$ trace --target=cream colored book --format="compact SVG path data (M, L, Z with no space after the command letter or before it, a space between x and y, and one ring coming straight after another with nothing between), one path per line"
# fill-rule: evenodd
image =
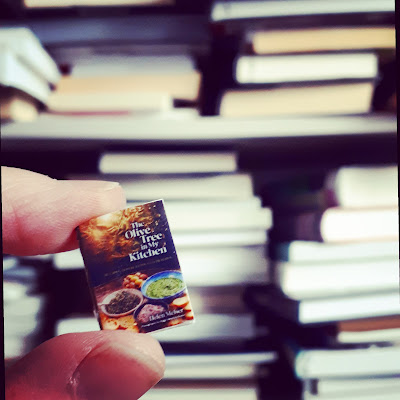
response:
M293 29L262 31L254 32L251 38L253 50L256 54L273 54L298 53L324 51L359 50L378 49L393 49L396 47L395 28L392 26L355 26L351 27L318 28L300 29Z
M339 84L311 86L291 87L282 87L267 89L243 90L229 90L223 95L220 106L220 115L224 117L255 117L289 115L322 115L345 114L361 114L369 112L371 104L374 86L372 82Z
M173 106L172 97L165 93L118 92L78 93L64 93L61 91L54 91L49 97L47 105L49 111L61 113L100 112L122 112L126 111L151 112L158 112L172 110Z
M61 93L89 93L94 94L107 92L108 93L122 93L120 92L130 93L135 92L142 93L146 92L151 93L158 93L163 92L167 93L175 99L179 99L191 101L196 101L199 95L201 76L198 71L188 72L189 73L161 75L149 74L137 74L121 76L104 76L82 77L67 76L62 78L57 86L57 90Z

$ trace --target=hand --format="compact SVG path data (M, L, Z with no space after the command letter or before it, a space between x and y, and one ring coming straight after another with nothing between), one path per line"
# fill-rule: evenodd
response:
M101 331L95 332L69 334L56 337L42 344L6 370L6 400L103 400L112 400L137 399L141 396L162 378L165 366L164 355L158 342L149 335L135 333L124 331ZM2 207L3 229L3 250L5 254L22 255L46 254L70 250L78 247L75 231L75 227L88 219L126 207L122 188L116 183L97 181L58 181L42 175L14 168L2 167Z

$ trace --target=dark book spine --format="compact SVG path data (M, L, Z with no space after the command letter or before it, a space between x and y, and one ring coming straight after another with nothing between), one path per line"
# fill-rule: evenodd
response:
M287 215L277 215L274 219L274 226L271 232L271 238L275 241L291 241L295 240L312 241L317 241L322 242L323 240L321 233L320 226L323 213L322 211L320 212L311 212L299 214Z

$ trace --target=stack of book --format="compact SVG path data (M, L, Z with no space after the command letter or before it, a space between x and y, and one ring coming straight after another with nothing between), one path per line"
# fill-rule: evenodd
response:
M289 355L296 376L304 382L304 399L342 398L351 399L394 398L397 388L393 376L400 376L400 366L397 362L400 348L399 259L398 197L397 168L393 165L355 166L342 167L328 174L322 181L322 187L318 187L316 179L299 178L269 188L271 194L264 198L274 211L274 227L271 233L272 287L266 288L257 287L248 293L248 299L264 316L271 326L273 319L276 331L283 340L285 350Z
M375 87L378 82L378 63L381 53L391 52L394 60L395 40L395 27L385 20L372 24L364 14L376 13L379 8L385 11L386 4L376 7L357 1L335 4L324 1L287 1L215 1L212 13L213 21L229 27L236 26L235 33L240 36L239 52L232 67L234 83L232 87L223 91L219 107L219 114L228 117L252 117L286 115L325 115L364 114L370 112ZM321 18L315 22L312 18L304 19L308 12L325 17L325 22L321 27Z
M38 115L40 105L47 103L51 92L51 88L58 82L60 75L57 66L47 52L46 52L37 38L28 28L0 28L0 97L1 121L33 121Z
M136 55L128 51L118 50L111 53L93 50L74 58L73 62L63 66L69 71L61 79L55 92L50 96L47 111L53 114L86 116L91 115L115 116L134 115L139 117L164 118L192 118L198 115L197 107L200 95L201 74L192 55L188 54L164 54Z
M34 348L39 342L38 337L40 336L44 315L43 310L45 306L45 296L38 292L38 273L33 267L21 264L17 258L9 256L3 256L3 289L4 311L4 355L6 361L22 356Z
M267 329L258 327L252 312L246 309L243 299L244 290L249 284L267 283L269 278L266 247L267 231L272 225L271 210L262 207L260 199L254 195L251 175L238 172L237 155L232 151L192 152L176 152L128 153L104 152L99 159L99 175L70 176L75 179L101 179L119 181L125 191L129 205L141 204L162 197L182 270L195 313L195 324L176 329L155 333L167 354L167 360L174 353L177 363L169 368L166 379L197 380L200 389L204 382L211 379L222 390L233 376L241 381L243 391L255 392L259 364L269 364L276 357L266 341L259 347L260 337L268 337ZM97 322L93 316L76 314L65 315L57 321L57 334L98 328ZM75 268L83 269L83 262L79 250L54 255L54 265L60 274Z

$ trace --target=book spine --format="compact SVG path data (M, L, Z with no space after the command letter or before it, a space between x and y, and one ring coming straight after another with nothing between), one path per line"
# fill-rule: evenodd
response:
M292 241L296 240L309 241L315 241L322 242L323 240L320 227L323 211L316 211L314 212L310 212L298 214L278 216L274 219L274 226L271 232L271 238L278 241Z

